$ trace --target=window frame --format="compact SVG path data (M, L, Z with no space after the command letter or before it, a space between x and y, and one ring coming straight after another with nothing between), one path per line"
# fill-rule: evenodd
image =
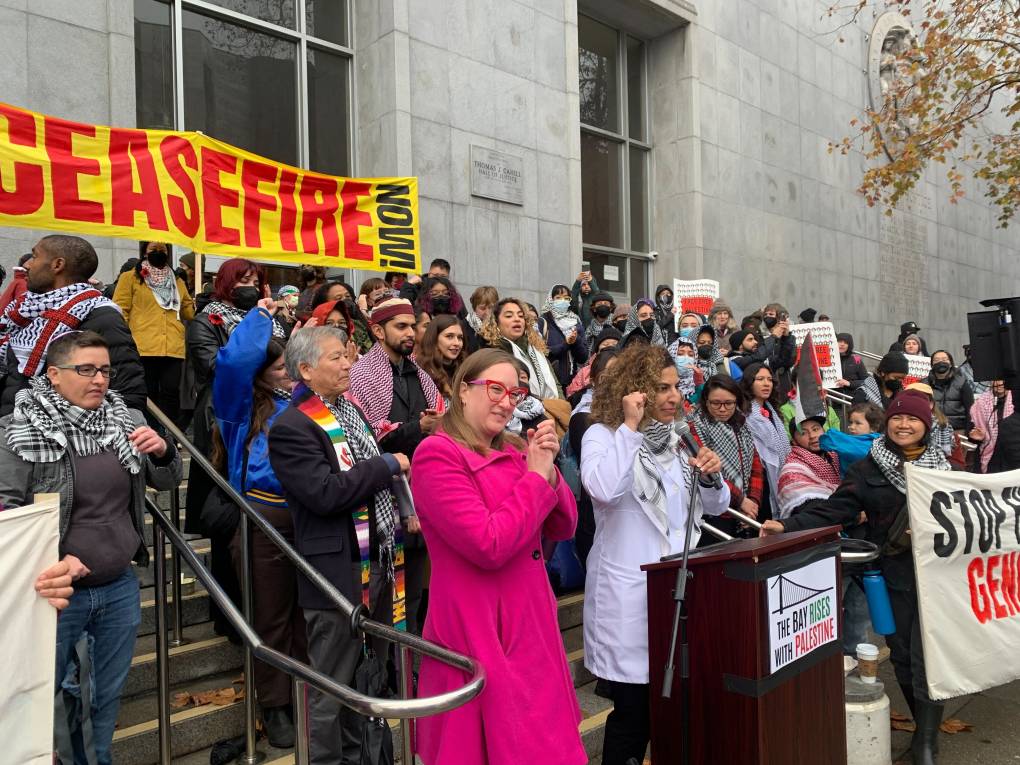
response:
M652 153L650 111L648 95L648 41L594 14L579 9L578 14L614 30L617 35L616 57L616 79L620 133L582 122L579 114L580 133L599 137L617 144L621 148L618 166L621 182L620 193L622 248L591 243L584 240L584 229L582 224L582 251L644 261L647 265L645 284L638 287L631 283L628 265L627 285L631 295L646 293L650 288L654 258L652 230ZM646 158L643 221L647 251L637 250L632 247L631 161L630 156L632 147L640 150ZM630 99L629 66L627 44L629 39L641 43L641 85L643 92L640 100L645 140L632 137L630 133ZM582 50L579 23L578 49Z

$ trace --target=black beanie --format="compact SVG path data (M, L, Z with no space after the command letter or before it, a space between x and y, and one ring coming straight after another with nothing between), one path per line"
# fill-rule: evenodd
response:
M596 338L592 346L592 350L597 350L600 344L606 340L615 339L618 341L622 341L623 337L622 333L617 329L610 325L605 326Z
M604 291L601 291L594 294L591 299L591 304L593 305L597 302L601 301L605 301L609 302L612 308L615 308L615 302L610 294Z
M749 330L740 329L730 334L729 341L732 351L737 351L740 347L747 336L756 334Z
M803 323L810 323L814 322L817 313L816 309L810 308L805 308L799 315L799 317Z
M883 356L878 366L876 371L882 374L895 373L900 373L907 374L909 371L909 364L905 355L900 352L891 352Z

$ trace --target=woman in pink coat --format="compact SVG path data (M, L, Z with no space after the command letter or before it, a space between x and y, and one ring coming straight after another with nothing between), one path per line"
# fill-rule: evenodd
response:
M486 671L486 684L478 698L455 710L418 721L418 752L426 765L518 765L522 763L582 764L588 761L577 730L581 718L560 635L555 601L541 554L541 539L563 540L572 537L577 519L574 497L553 463L559 447L551 419L529 432L527 443L503 430L527 389L519 387L516 361L504 351L486 348L468 357L455 375L451 406L443 418L443 431L424 440L415 451L410 479L417 512L431 558L430 604L423 635L426 639L478 659ZM465 680L463 673L425 657L420 668L419 694L432 696L459 687Z

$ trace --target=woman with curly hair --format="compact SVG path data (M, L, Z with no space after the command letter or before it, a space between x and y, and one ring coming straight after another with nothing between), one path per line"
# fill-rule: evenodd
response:
M460 365L466 357L464 334L461 324L457 317L449 314L438 315L429 325L416 352L416 360L419 365L433 380L448 403L452 394L452 381Z
M507 351L528 368L530 389L533 395L540 399L562 398L557 379L546 356L547 346L536 330L534 322L529 320L527 303L517 298L509 297L502 300L497 304L492 316L482 329L482 337L487 344Z
M583 620L586 667L600 680L599 687L615 705L606 722L602 760L605 765L623 765L632 758L642 761L649 739L649 691L646 581L640 565L683 551L689 498L693 485L693 464L706 476L719 472L722 462L709 448L702 448L694 458L679 450L679 439L674 428L682 400L676 366L665 348L638 343L617 354L612 374L598 377L591 412L592 424L583 437L580 469L583 484L592 501L596 522L595 540L588 556ZM703 480L699 486L701 514L718 515L727 511L730 492L725 483L717 490ZM692 544L701 535L696 524Z

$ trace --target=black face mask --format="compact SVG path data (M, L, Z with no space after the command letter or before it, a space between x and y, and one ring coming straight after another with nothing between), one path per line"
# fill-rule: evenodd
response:
M260 297L260 293L258 288L254 286L238 286L233 289L231 293L231 299L235 307L241 310L250 310L256 306Z
M697 353L698 357L702 360L710 360L712 357L713 346L711 345L698 346Z
M766 316L763 320L764 326L768 329L773 329L778 322L777 317L773 316Z
M614 327L621 332L624 332L627 324L626 319L614 322Z
M645 334L650 336L653 334L655 323L655 319L649 318L651 319L645 319L640 322L641 327Z
M884 386L890 393L894 395L903 389L903 385L901 380L888 380L884 382Z
M611 310L609 306L600 305L596 307L592 311L595 317L604 320L610 316Z
M435 314L450 313L450 305L451 301L449 296L440 296L432 299L432 304Z
M940 362L935 364L931 367L933 372L938 375L944 375L950 371L951 367L950 363L944 362Z
M167 266L169 256L165 251L155 250L148 253L146 258L151 265L155 268L161 269Z

